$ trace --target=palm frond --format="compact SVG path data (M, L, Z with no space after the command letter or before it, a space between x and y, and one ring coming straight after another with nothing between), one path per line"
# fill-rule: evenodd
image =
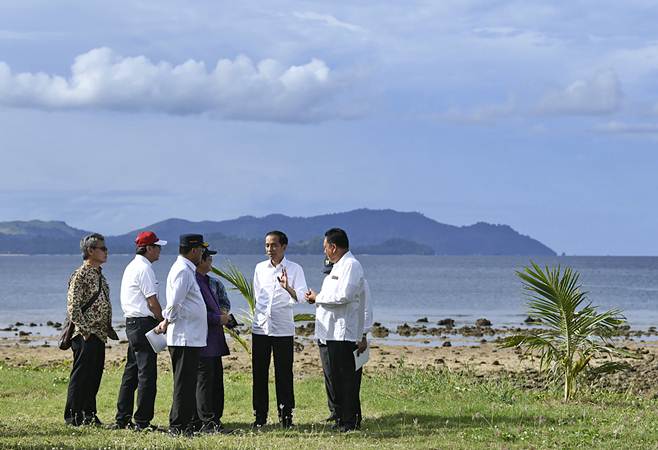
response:
M296 322L314 321L315 320L315 316L314 314L304 313L297 313L299 314L295 314L293 319L295 323Z
M248 303L249 309L253 312L255 308L255 299L252 282L246 278L240 270L233 264L229 262L227 270L223 270L213 267L211 269L215 274L225 279L232 285L231 289L239 291Z
M250 348L250 347L245 339L241 336L239 334L235 329L229 329L225 328L225 332L229 334L233 340L234 339L237 342L249 353L251 353Z
M626 370L630 369L631 367L629 363L622 361L608 361L596 367L590 368L587 373L594 375L598 375L612 373L619 371Z

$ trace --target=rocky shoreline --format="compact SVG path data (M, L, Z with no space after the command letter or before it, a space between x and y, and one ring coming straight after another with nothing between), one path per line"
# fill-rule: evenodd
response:
M472 325L467 324L457 327L455 319L445 318L431 324L427 317L420 318L410 325L407 321L399 325L395 329L387 327L378 322L374 323L371 332L372 337L378 339L385 339L394 334L399 338L428 337L435 337L445 341L453 337L480 338L479 343L496 342L507 335L540 329L542 325L540 320L529 316L524 320L524 326L506 326L496 327L488 318L481 318L474 321ZM48 320L44 323L28 322L30 323L16 322L0 328L0 339L6 339L13 337L21 339L33 336L51 337L58 335L64 325L60 322ZM619 327L615 336L619 338L628 339L647 337L658 337L658 330L654 325L645 330L631 329L629 325L624 325ZM296 335L303 337L312 337L314 333L314 322L302 323L296 327ZM116 323L115 327L118 331L126 326L122 323ZM244 334L249 334L249 330L243 327L240 331Z
M380 324L373 329L371 341L371 357L365 372L386 372L400 367L415 368L429 368L468 373L478 377L508 380L524 388L547 389L547 383L539 372L539 359L535 356L522 354L521 350L497 347L495 340L510 333L538 328L533 323L524 328L498 327L483 321L457 327L452 319L444 319L435 326L422 318L412 325L404 323L392 331ZM70 351L61 351L54 345L62 323L50 322L43 324L18 322L2 328L0 335L0 366L25 367L67 367L70 363ZM658 386L654 383L658 376L658 340L649 339L645 342L639 338L656 336L655 327L648 330L620 329L614 344L627 350L635 357L625 359L631 365L631 370L591 380L590 386L597 388L658 398ZM294 370L297 378L322 375L317 347L313 339L313 322L300 324L296 338ZM230 342L231 354L223 359L226 371L250 373L250 355L234 342ZM125 361L127 341L108 341L105 367L120 367ZM168 372L170 368L169 356L163 353L159 359L160 370ZM471 345L463 346L449 344L459 339L471 339ZM415 345L418 341L430 343L424 346ZM121 325L116 325L121 336ZM249 339L249 333L245 331L244 336Z

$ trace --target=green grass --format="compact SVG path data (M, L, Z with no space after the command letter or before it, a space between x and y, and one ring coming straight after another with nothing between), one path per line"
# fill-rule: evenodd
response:
M342 435L330 431L323 421L327 414L324 388L320 377L308 377L296 382L296 427L288 432L271 425L261 432L253 432L248 428L252 420L249 374L226 373L226 408L223 420L226 426L240 430L233 435L186 438L173 438L161 433L138 433L126 430L116 431L84 427L71 428L64 425L62 416L68 378L67 368L11 368L0 365L0 448L46 447L51 448L260 448L274 449L307 448L584 448L656 448L658 444L658 414L656 401L618 394L589 392L581 393L578 401L565 404L559 398L559 392L523 390L506 381L490 380L438 370L419 370L401 367L382 373L364 377L362 392L364 422L362 431ZM106 370L98 399L99 417L109 424L113 419L121 369L113 367ZM171 396L171 374L161 371L154 424L166 426ZM273 403L270 408L270 420L275 409Z

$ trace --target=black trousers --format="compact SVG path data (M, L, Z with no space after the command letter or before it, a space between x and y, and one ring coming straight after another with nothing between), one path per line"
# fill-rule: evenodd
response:
M105 343L92 334L86 342L80 334L72 340L73 362L69 382L64 416L66 423L73 425L81 425L85 419L89 420L97 414L96 398L100 385L104 368L105 348Z
M137 407L134 414L134 419L137 424L144 426L149 425L154 415L154 406L157 389L157 355L153 350L145 336L147 332L154 328L158 323L156 319L151 317L126 318L126 333L128 341L127 359L118 395L116 420L118 424L124 425L131 421L133 416L134 394L137 389Z
M223 414L224 406L224 397L223 366L221 357L200 357L199 362L196 387L196 393L197 413L200 420L204 425L212 423L219 425Z
M291 417L295 405L293 383L293 344L294 340L293 336L277 337L262 335L252 334L252 373L253 377L252 396L254 413L257 421L264 421L267 416L269 403L268 384L268 379L271 355L273 354L275 371L275 381L277 405L279 417Z
M355 342L349 341L326 341L330 374L329 374L335 397L335 401L336 413L339 418L339 424L347 428L355 428L359 426L361 421L360 388L362 374L362 370L355 371L354 355L352 354L357 347Z
M169 346L169 350L172 362L174 382L173 391L173 399L169 417L169 421L170 429L178 431L188 431L193 421L196 411L196 389L197 375L199 360L200 347Z
M329 363L329 357L327 347L327 345L318 340L319 353L323 371L325 386L327 397L327 402L331 417L332 416L338 418L338 408L336 402L335 391L331 379L331 371Z

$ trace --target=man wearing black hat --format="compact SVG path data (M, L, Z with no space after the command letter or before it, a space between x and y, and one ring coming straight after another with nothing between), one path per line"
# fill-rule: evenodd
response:
M157 388L157 355L151 347L145 335L163 320L161 306L158 300L158 283L151 264L159 259L161 249L167 242L158 238L152 230L139 233L135 241L136 247L136 257L126 266L122 279L120 297L122 307L126 321L126 333L128 341L127 359L118 395L116 421L113 428L134 428L138 430L149 430L154 428L149 424L154 415L154 406ZM133 416L134 395L137 389L137 407ZM135 423L130 422L134 418Z
M169 271L166 288L167 305L163 313L164 319L158 326L157 331L167 331L167 343L172 360L174 383L173 400L169 418L171 434L190 434L194 431L191 426L196 410L195 392L200 349L206 346L207 332L207 319L206 306L195 276L196 266L201 260L201 256L208 245L200 234L185 234L180 236L179 255Z

